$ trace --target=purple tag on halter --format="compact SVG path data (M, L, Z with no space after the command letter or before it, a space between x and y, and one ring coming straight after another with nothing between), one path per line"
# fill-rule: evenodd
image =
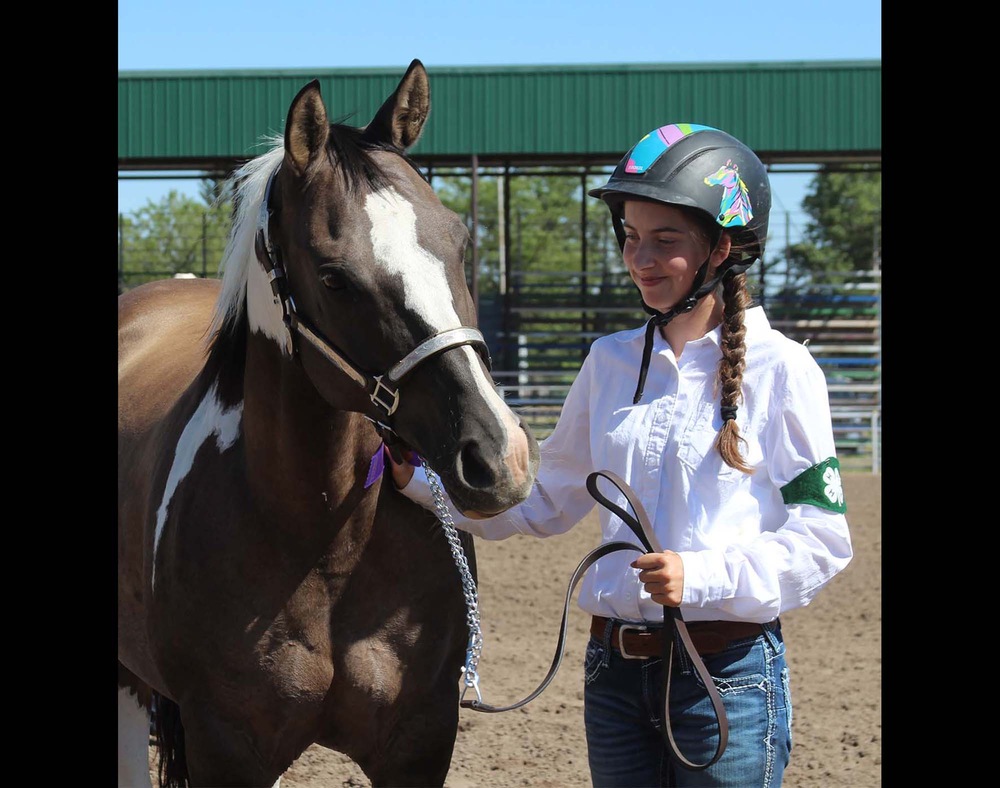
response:
M371 459L367 476L365 481L364 488L368 488L381 477L384 471L385 462L384 453L384 444L380 443L379 447Z

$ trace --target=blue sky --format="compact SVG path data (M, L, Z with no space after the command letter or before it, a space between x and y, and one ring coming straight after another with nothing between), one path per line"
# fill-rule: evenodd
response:
M632 2L625 0L409 0L268 0L118 0L118 69L123 70L174 70L178 69L397 67L401 75L413 57L428 66L624 63L670 63L849 60L881 60L881 4L876 0L758 0L754 3ZM132 211L174 189L197 195L198 180L118 180L118 212ZM801 222L800 206L810 175L773 173L774 211L788 211L793 225Z

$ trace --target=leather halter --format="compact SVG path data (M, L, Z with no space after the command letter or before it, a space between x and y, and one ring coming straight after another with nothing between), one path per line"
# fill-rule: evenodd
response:
M381 419L389 419L398 408L400 397L399 385L419 364L438 354L459 346L470 345L477 351L490 370L491 364L488 348L481 332L475 328L464 326L439 332L426 338L384 374L371 374L358 367L340 350L325 338L305 319L297 311L288 286L288 278L282 263L280 251L271 240L270 225L272 218L271 200L272 188L280 166L269 175L259 215L255 244L256 256L267 275L276 301L282 308L283 320L289 332L294 356L299 357L295 336L302 337L367 393ZM377 427L392 430L382 420L374 420Z

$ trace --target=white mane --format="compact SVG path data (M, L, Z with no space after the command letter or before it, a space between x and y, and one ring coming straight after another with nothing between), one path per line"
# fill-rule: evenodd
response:
M249 161L234 173L227 182L234 186L234 197L237 209L220 266L223 273L222 290L218 300L209 333L211 337L241 316L244 304L249 272L252 266L258 265L254 245L260 211L268 179L280 164L283 156L283 140L279 135L266 139L273 146L269 151Z

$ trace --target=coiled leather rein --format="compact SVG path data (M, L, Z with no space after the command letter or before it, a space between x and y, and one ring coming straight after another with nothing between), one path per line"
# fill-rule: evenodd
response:
M664 691L663 737L671 752L684 767L693 770L704 770L714 763L722 756L728 741L728 721L721 698L709 672L693 643L680 610L675 607L664 607L664 630L669 622L670 630L664 632L662 658L666 667ZM649 553L661 551L647 514L627 483L609 470L591 472L586 481L587 490L595 500L618 516L633 532L642 544L641 548L633 543L620 541L604 543L588 553L573 572L566 592L556 651L547 674L537 688L521 700L505 706L494 706L479 700L461 700L461 707L483 712L504 712L522 707L541 694L551 682L560 667L564 654L572 594L585 573L599 559L611 553L624 550ZM673 735L669 711L669 700L673 664L674 632L679 636L682 645L709 694L719 726L719 739L715 753L707 762L699 764L688 760L680 751ZM618 488L634 511L635 516L611 501L598 490L597 482L600 477L606 478Z

